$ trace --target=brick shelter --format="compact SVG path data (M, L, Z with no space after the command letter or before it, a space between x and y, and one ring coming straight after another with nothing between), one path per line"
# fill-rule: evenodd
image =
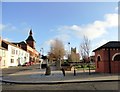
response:
M96 72L111 73L120 73L120 41L111 41L99 47L92 52L95 52L95 58Z

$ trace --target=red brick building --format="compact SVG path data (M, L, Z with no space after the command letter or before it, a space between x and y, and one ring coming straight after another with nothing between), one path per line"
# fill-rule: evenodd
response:
M111 41L94 50L93 52L95 52L95 60L96 68L96 72L111 73L120 73L120 41Z

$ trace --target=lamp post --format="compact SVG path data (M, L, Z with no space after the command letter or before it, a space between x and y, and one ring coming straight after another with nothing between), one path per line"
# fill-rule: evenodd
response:
M68 42L68 62L70 58L70 42Z
M41 47L40 51L43 56L44 54L44 49L42 48Z
M89 66L89 75L91 75L90 68L90 58L88 56Z
M68 42L69 53L70 55L70 42Z
M58 60L59 64L59 70L61 67L61 51L59 49L59 62Z

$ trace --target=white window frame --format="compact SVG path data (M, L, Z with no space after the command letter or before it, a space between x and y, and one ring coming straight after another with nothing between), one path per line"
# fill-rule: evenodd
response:
M112 60L113 62L116 55L120 55L120 53L115 53L112 57Z

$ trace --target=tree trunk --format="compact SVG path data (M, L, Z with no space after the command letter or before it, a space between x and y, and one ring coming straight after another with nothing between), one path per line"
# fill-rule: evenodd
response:
M58 70L61 69L61 60L57 60L59 61L56 61L56 66Z

